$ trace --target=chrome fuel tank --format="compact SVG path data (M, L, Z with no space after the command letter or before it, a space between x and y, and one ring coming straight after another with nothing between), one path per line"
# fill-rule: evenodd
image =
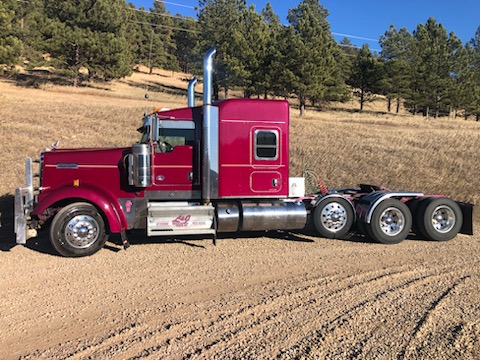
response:
M216 205L217 210L218 232L250 231L273 230L279 230L300 229L305 226L307 219L307 212L303 201L279 200L273 201L245 201L220 203Z

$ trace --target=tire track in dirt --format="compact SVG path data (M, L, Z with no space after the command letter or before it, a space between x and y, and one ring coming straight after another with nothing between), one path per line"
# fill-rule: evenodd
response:
M423 331L428 320L436 310L441 302L455 290L458 286L463 284L471 276L459 276L456 271L435 276L431 279L434 280L424 284L428 287L421 287L415 291L415 296L413 299L408 297L399 299L392 298L391 294L385 297L386 301L394 303L394 306L387 303L385 307L390 313L394 320L385 320L380 317L369 317L369 322L373 324L378 323L366 334L356 333L355 337L359 339L357 342L351 345L344 343L342 346L349 348L348 355L348 359L359 358L377 358L381 356L385 357L388 352L388 358L392 358L392 349L398 348L397 359L404 359L406 353L412 342L418 342L419 336ZM402 328L394 345L387 348L384 344L390 340L382 333L382 327L392 329L392 333L396 331L395 322L401 322ZM417 311L423 308L425 309L424 313L420 315L412 314L409 317L408 309ZM378 350L379 344L383 344L384 350L383 353ZM403 313L397 313L394 308L399 307ZM430 357L425 354L419 358ZM416 357L407 355L407 359ZM365 324L363 324L364 332L366 329ZM453 331L446 329L449 334ZM444 329L437 329L438 332ZM338 353L333 356L338 357ZM447 281L445 278L451 278ZM391 309L387 309L390 305ZM409 329L413 329L412 333Z
M35 352L20 357L20 359L27 359L41 357L57 358L60 357L63 359L67 359L82 358L82 354L86 353L94 347L106 342L124 335L136 328L140 324L136 323L130 323L121 328L116 330L101 338L91 344L86 344L80 345L76 342L73 344L63 344L64 347L68 346L60 352L53 349L42 352ZM75 350L71 351L67 351L68 347L74 345Z
M255 285L250 292L256 295L254 299L244 292L233 291L216 300L196 302L182 306L166 305L168 310L154 311L151 318L143 318L112 331L100 338L89 339L80 346L79 342L74 342L29 355L33 357L56 357L72 359L111 357L116 354L129 359L162 358L211 358L221 354L225 358L270 357L276 353L279 359L317 356L323 344L338 341L338 336L349 324L350 319L357 317L369 307L388 302L410 287L428 287L434 280L452 276L452 272L444 268L414 269L402 266L346 276L319 276L295 278L288 280L281 279ZM368 343L384 324L372 322L349 348L349 358L361 357L369 353ZM202 311L202 320L195 319L196 307ZM417 334L421 332L422 324L418 325ZM286 343L290 343L290 347L280 348ZM453 291L454 286L440 300ZM429 316L424 315L424 324Z
M200 332L204 336L205 334L209 335L222 334L214 340L204 345L203 348L197 348L190 352L183 355L182 358L187 359L201 355L205 356L204 351L212 350L223 343L227 343L241 333L252 329L266 323L268 324L274 322L276 318L282 314L292 312L319 301L311 296L316 296L318 291L324 284L318 284L325 282L334 283L339 276L335 276L327 279L323 278L312 278L313 284L307 285L299 289L296 283L297 289L285 291L280 295L273 297L269 295L265 297L258 303L254 305L248 305L233 313L225 317L222 316L199 328L195 332L185 333L174 339L167 340L167 344L176 343L181 340L185 340L189 336L193 336ZM356 280L340 287L324 297L332 297L343 291L347 291L357 286L366 285L370 283L392 275L401 273L401 270L394 271L390 270L387 273L378 275L378 272L372 272L369 277ZM138 359L150 356L162 349L162 345L156 345L148 349L144 349L140 354L130 359ZM357 274L343 279L338 279L339 284L346 281L350 281L359 277ZM237 327L231 330L225 329L229 324L232 319L234 319ZM268 309L281 306L287 306L279 311L273 311ZM251 317L259 313L263 315L252 322ZM194 345L196 338L189 340ZM214 352L225 354L217 349ZM285 284L280 287L285 289ZM308 300L300 301L305 298ZM369 274L361 274L364 276Z
M63 349L67 348L77 349L66 353L62 353L61 357L72 358L81 358L83 354L92 354L98 356L115 353L119 343L124 350L143 344L151 338L156 344L148 348L142 347L131 359L137 359L154 354L173 344L180 344L191 338L196 339L205 335L217 332L219 328L226 326L234 319L238 323L249 323L253 314L260 313L266 313L265 317L269 316L266 309L272 307L274 303L285 304L299 304L294 308L299 308L303 304L298 299L316 297L318 290L326 286L334 286L330 296L334 296L339 293L387 277L400 273L405 270L389 270L381 273L377 271L349 276L342 278L338 275L327 277L318 276L307 279L301 286L295 281L289 284L282 280L276 280L266 285L262 284L263 291L254 291L264 295L253 305L249 303L249 299L243 299L235 294L221 301L221 307L235 306L238 310L226 314L222 313L209 321L200 323L195 319L173 323L158 325L152 330L147 324L136 324L134 333L130 331L125 331L125 327L120 328L96 341L91 341L86 344L81 345L76 342L71 344L63 344ZM214 303L206 307L207 312L218 305ZM57 354L54 349L44 352L50 355ZM258 323L265 320L261 318Z
M277 298L268 305L269 309L263 309L263 313L254 320L250 319L260 310L259 305L250 308L250 311L243 314L239 317L240 314L234 314L235 324L232 329L228 329L228 321L213 321L202 329L202 337L207 337L212 336L215 338L190 352L184 354L183 358L186 359L198 356L208 357L210 353L220 353L225 355L227 349L233 356L248 356L254 354L242 354L242 350L237 344L242 338L240 335L244 333L262 333L264 329L269 327L274 328L287 316L293 317L297 314L302 313L311 306L326 300L333 298L341 292L347 292L358 286L370 287L373 283L392 276L402 274L398 271L389 271L388 273L372 277L368 279L344 286L334 290L329 293L319 297L317 293L321 288L314 288L308 295L304 293L299 293L295 299L289 299L285 301L281 298ZM157 344L156 346L145 350L140 354L134 358L138 359L143 357L152 355L156 352L161 350L162 346ZM195 338L188 341L193 344L199 339ZM361 307L369 301L357 304L357 307ZM308 323L302 322L300 326L308 326ZM349 313L355 310L354 307ZM419 278L414 281L423 279ZM277 332L275 336L279 336Z
M450 286L442 293L436 298L432 302L429 308L425 311L424 315L420 318L411 335L411 339L408 344L406 348L397 354L397 359L402 360L409 357L409 353L415 353L416 347L412 344L419 341L422 336L422 334L426 327L426 325L429 320L442 301L450 295L456 288L465 283L465 282L472 277L468 275L460 278L456 281ZM460 333L461 327L454 329L454 333Z
M351 329L345 331L341 329L348 327L357 314L361 311L366 312L367 306L379 302L389 302L393 298L397 297L396 292L406 290L411 287L417 288L421 285L428 285L435 279L444 277L448 273L439 273L441 274L426 275L408 279L401 283L395 286L390 286L385 289L375 293L369 298L362 301L340 313L335 317L329 319L325 319L326 323L322 325L316 330L305 337L291 348L282 351L278 354L277 358L283 359L303 357L328 357L338 357L357 358L364 354L364 347L370 340L381 325L376 325L370 320L370 325L373 329L362 328L363 336L359 341L355 335L355 340L351 346L346 346L345 342L349 340L346 337L351 334ZM348 353L335 353L335 346L349 349ZM327 342L330 346L326 352L321 347ZM343 343L338 343L341 338Z

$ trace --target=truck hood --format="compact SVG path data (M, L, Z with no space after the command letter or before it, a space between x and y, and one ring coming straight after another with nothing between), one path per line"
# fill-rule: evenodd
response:
M80 165L117 165L127 153L131 151L131 148L107 148L103 149L93 148L83 148L78 149L57 149L50 151L43 152L43 161L45 165L55 165L58 167L74 167Z

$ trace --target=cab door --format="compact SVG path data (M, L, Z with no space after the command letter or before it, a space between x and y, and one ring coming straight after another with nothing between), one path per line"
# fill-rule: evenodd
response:
M189 145L179 145L173 146L167 151L163 151L164 144L159 144L155 146L153 173L153 181L155 186L167 190L188 190L192 188L193 178L193 167L192 163L193 157L193 146Z
M159 192L165 192L163 195L158 193L156 197L161 198L183 198L190 199L196 197L192 195L197 176L194 175L194 157L196 153L195 128L193 121L159 121L159 130L158 139L153 148L153 162L152 171L153 183L152 190Z

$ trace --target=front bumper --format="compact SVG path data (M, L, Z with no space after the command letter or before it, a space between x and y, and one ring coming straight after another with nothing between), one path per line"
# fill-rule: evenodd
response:
M31 158L27 158L25 164L25 169L26 183L25 187L16 188L15 193L14 213L15 219L14 228L16 235L16 244L26 244L28 230L30 222L30 215L33 210L34 197L33 178L32 166L33 162Z

